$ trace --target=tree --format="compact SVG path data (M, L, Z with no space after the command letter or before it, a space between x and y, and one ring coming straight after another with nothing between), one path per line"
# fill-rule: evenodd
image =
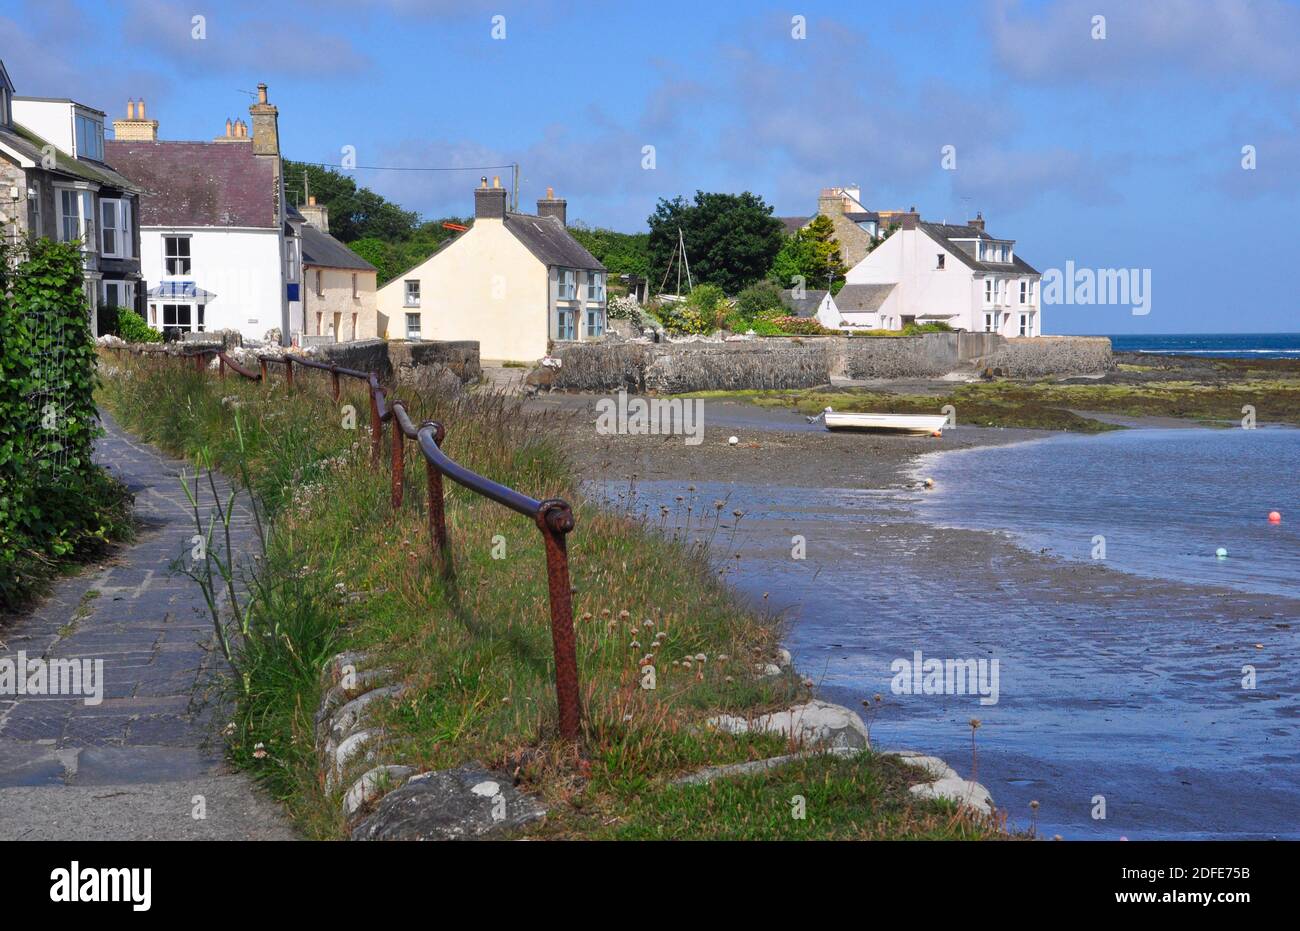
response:
M797 277L802 277L805 289L832 289L836 282L842 283L847 269L843 262L839 244L834 235L832 219L824 215L817 215L812 222L788 238L773 262L768 276L785 288L795 287Z
M649 220L648 248L652 281L656 286L662 280L678 248L678 228L683 236L693 283L712 283L731 295L765 276L782 244L782 226L772 215L772 208L757 195L747 192L738 195L697 191L692 203L679 196L671 200L661 199ZM675 287L676 272L671 279Z
M306 191L329 209L330 233L344 243L372 236L387 241L397 241L410 237L415 230L419 219L417 213L404 210L368 188L358 187L353 179L335 170L311 164L286 160L284 166L286 191L291 202L298 204L305 202L304 179Z
M569 225L569 233L602 263L612 275L628 273L646 277L649 271L648 233L628 234L604 228L593 228L579 222Z

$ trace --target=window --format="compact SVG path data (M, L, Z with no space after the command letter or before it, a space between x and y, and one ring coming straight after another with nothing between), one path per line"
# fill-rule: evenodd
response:
M66 242L82 240L84 245L89 244L93 247L91 240L93 233L93 195L88 191L81 191L70 189L59 189L60 220L60 240Z
M172 276L187 275L191 273L192 264L191 259L191 242L189 236L165 236L164 241L165 274Z
M587 301L599 302L605 300L604 275L598 272L591 271L587 273Z
M285 242L286 246L285 250L286 262L286 282L294 282L298 281L298 277L300 265L298 258L298 248L299 244L297 238L286 238Z
M586 336L589 338L594 338L602 336L604 331L604 315L599 308L589 308L586 312Z
M100 224L101 252L105 257L116 258L132 258L132 238L130 212L130 201L123 199L100 199Z
M421 307L420 280L409 279L404 281L405 289L405 306L410 307ZM409 315L407 317L416 316L418 325L418 315Z
M323 296L324 292L323 285L323 271L317 268L316 273L316 292L317 296Z
M75 143L77 156L102 161L103 157L103 123L90 117L78 114L75 120Z
M557 332L556 339L564 341L571 341L575 339L575 324L573 311L565 308L560 308L557 312Z
M162 322L164 335L169 335L174 338L185 332L195 331L200 332L204 331L204 305L176 304L162 304L163 318Z
M984 302L990 305L993 301L993 280L990 278L985 278L984 281L985 289Z
M358 274L353 272L351 276L352 294L353 300L359 300L358 285ZM354 318L355 320L355 313Z
M104 280L103 285L103 306L111 306L130 309L134 309L135 299L134 284L130 282L110 280Z
M317 312L316 317L316 336L322 335L323 323L323 312Z
M946 257L945 254L938 254L936 258L937 258L936 267L937 270L945 270L945 261Z
M1019 335L1023 337L1031 335L1030 315L1026 313L1019 314Z
M576 275L574 269L560 269L558 272L558 299L563 300L572 300L576 299Z
M1021 280L1019 284L1019 302L1025 305L1028 301L1028 286L1029 284L1027 280Z
M995 332L995 315L992 313L984 313L984 332Z
M354 313L351 315L352 331L351 339L356 340L358 337L357 325L358 319L358 314Z
M406 316L406 338L409 340L419 340L421 336L420 329L420 314L416 313L408 313Z

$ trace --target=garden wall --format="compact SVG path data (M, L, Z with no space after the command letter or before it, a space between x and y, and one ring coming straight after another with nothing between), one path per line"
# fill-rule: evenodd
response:
M979 360L979 366L1012 378L1035 378L1051 376L1101 374L1113 370L1114 364L1110 340L1105 337L1048 336L1032 338L1014 338L1005 340L1003 346Z

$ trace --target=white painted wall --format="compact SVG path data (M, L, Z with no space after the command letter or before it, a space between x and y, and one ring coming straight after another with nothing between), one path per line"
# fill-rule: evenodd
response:
M61 101L24 100L15 98L11 105L13 120L31 131L67 154L74 154L74 143L75 139L73 114L74 104Z
M268 330L281 326L281 276L278 237L275 229L224 228L144 227L141 231L141 252L142 274L150 289L166 281L192 280L199 288L217 295L205 306L204 330L235 329L248 338L261 340ZM188 234L191 238L191 271L190 275L170 276L164 274L164 236ZM162 329L162 301L150 299L147 306L150 326ZM157 319L153 316L157 304Z

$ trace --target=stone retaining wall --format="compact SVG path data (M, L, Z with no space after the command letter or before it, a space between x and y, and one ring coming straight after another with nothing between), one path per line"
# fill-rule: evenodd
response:
M1110 340L1104 337L1049 336L1045 337L1008 339L1003 346L979 361L979 366L1012 378L1035 378L1066 375L1103 374L1115 369Z
M960 369L973 372L995 367L1008 377L1087 374L1108 371L1113 365L1108 339L1087 337L1044 337L1016 340L986 333L930 333L907 337L773 337L731 342L629 343L612 341L561 347L553 354L563 362L559 368L538 370L529 380L536 386L578 391L684 392L710 390L807 388L828 384L833 376L854 379L938 378Z

